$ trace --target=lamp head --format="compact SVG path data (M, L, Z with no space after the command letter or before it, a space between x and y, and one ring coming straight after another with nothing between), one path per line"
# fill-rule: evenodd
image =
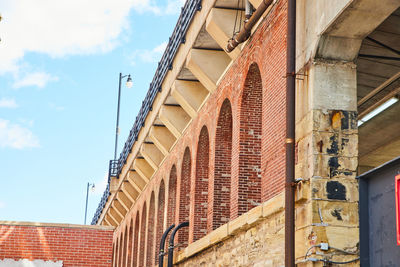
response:
M95 190L95 184L93 183L91 187L91 191L94 192Z
M129 88L131 88L133 84L130 74L129 74L126 82L126 86Z

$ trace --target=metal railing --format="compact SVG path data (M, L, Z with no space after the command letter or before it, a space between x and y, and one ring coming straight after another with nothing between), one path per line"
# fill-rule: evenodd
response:
M98 207L92 221L92 224L96 224L106 203L106 200L103 204L103 199L107 190L109 195L109 187L110 177L116 177L118 178L132 148L135 142L148 114L152 110L152 106L156 96L162 90L161 85L168 71L172 69L172 63L180 44L185 43L187 30L196 12L197 11L201 10L201 0L187 0L184 6L182 9L176 25L161 59L158 66L148 91L137 116L119 158L116 162L112 162L118 166L111 168L111 162L110 160L109 173L109 179L108 186ZM111 169L113 172L111 175Z

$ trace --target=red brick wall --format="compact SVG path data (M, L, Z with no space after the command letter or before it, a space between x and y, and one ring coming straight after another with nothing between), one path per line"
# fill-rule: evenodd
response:
M189 241L193 242L197 240L206 235L207 231L207 221L208 199L209 168L209 136L208 132L207 127L203 127L200 133L198 145L197 147L195 180L191 183L193 184L191 191L195 193L192 194L191 205L193 215L190 219L190 224L194 226L189 229L193 230L191 232Z
M140 236L139 255L138 254L139 260L139 266L144 266L145 254L145 249L146 241L145 243L146 229L146 212L147 212L146 208L146 204L143 205L141 216L141 224L140 228L141 228L140 232Z
M40 226L0 224L0 260L7 259L21 260L19 259L54 261L63 261L63 266L107 266L111 266L112 258L112 247L113 229L94 229L91 227L68 227L64 225L56 226L44 225Z
M162 179L158 195L158 208L157 217L156 238L156 244L155 242L156 250L156 264L158 264L159 260L158 256L160 251L159 250L159 246L163 232L164 219L165 203L165 187L164 182Z
M285 114L286 96L285 84L286 64L286 1L278 1L247 42L240 55L232 64L220 81L217 89L211 94L178 142L174 146L121 224L114 236L115 242L130 219L147 202L164 179L166 190L166 213L167 226L187 220L187 215L182 217L180 197L191 193L191 202L197 198L197 181L191 182L191 191L185 187L190 183L184 183L182 176L188 165L184 155L188 147L191 155L189 173L192 180L198 177L197 165L203 160L197 158L203 155L199 141L203 127L207 127L209 141L207 230L209 231L228 221L221 220L221 216L232 219L252 208L256 203L266 201L281 192L284 188L285 166L285 132L286 118ZM194 203L190 203L190 221L193 222L199 213ZM228 197L221 198L221 182L226 184L230 192ZM192 223L189 232L194 234L190 242L196 240L195 233L198 224ZM139 250L142 254L146 249L142 243ZM231 148L227 142L221 145L224 141L231 139ZM223 120L227 121L231 115L231 122L222 124ZM231 153L226 153L221 156L222 152L231 149ZM228 212L220 213L228 206ZM249 152L249 146L255 149ZM257 136L261 132L261 138Z
M170 170L168 180L168 192L167 213L167 227L175 223L176 211L176 200L177 180L177 172L176 165L173 165Z
M139 238L139 212L137 212L136 215L134 231L134 236L133 249L132 266L136 267L138 262L139 244L138 242Z
M239 169L239 174L238 181L234 187L238 190L238 200L233 202L232 205L237 205L237 217L253 208L261 201L261 148L262 114L262 82L259 70L257 64L252 64L248 72L244 85L243 93L241 101L240 118L240 136Z
M129 235L128 243L127 260L127 266L131 266L132 257L132 253L133 237L133 219L132 217L129 228L129 232L128 237Z
M211 191L213 191L212 200L210 204L210 213L212 213L212 229L215 229L229 221L230 215L230 202L231 180L231 170L232 148L232 110L230 101L227 98L223 103L219 113L215 141L215 154L214 177L214 181L211 185Z
M191 166L192 166L191 161L191 157L189 148L186 148L183 156L180 181L180 187L179 210L179 223L189 221L190 200L190 196ZM189 231L187 227L183 227L178 233L178 241L181 245L180 248L186 247L188 243Z
M154 190L151 195L149 209L149 216L147 226L147 251L146 262L146 266L150 266L154 265L154 238L155 218L155 199Z

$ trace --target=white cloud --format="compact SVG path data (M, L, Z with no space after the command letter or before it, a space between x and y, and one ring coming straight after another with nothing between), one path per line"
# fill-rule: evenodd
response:
M0 209L5 207L6 206L5 202L0 201Z
M160 60L161 56L165 49L167 45L167 42L164 42L150 50L144 49L137 50L133 52L132 57L132 64L135 64L138 57L140 61L146 63L152 63L156 62Z
M3 19L0 24L1 41L0 52L0 75L9 72L17 75L24 63L24 56L30 52L39 53L55 57L63 57L69 55L77 55L107 52L117 46L121 32L129 27L127 18L131 9L139 13L149 12L158 15L179 13L183 0L169 0L163 5L159 5L153 0L67 0L1 0L0 5Z
M4 97L0 99L0 108L17 108L18 106L18 105L14 99L8 98L7 98Z
M5 120L0 118L0 147L4 148L8 147L17 149L30 148L39 147L39 141L37 137L28 129L23 127L18 124L13 124L9 122L11 121Z
M14 82L13 87L15 88L19 88L29 86L35 86L41 88L45 87L49 82L54 81L58 81L58 77L55 77L47 73L43 72L33 72L35 73L30 73L26 75L21 79L18 80Z
M50 104L49 102L49 106L52 110L53 109L57 111L61 111L65 110L65 107L63 106L56 105L56 104L51 102Z
M175 14L180 12L181 11L181 7L184 5L185 1L186 0L169 0L167 4L167 6L165 12L167 14Z

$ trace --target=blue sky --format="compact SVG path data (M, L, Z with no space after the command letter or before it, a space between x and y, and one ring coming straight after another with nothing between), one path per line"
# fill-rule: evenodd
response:
M0 25L0 220L34 221L83 224L87 182L94 182L97 190L89 195L88 220L90 222L104 190L109 160L113 158L118 83L119 72L132 75L134 84L132 88L122 87L119 152L122 148L155 72L156 67L179 15L183 0L165 0L161 1L141 0L52 0L1 0L0 13L3 18Z

